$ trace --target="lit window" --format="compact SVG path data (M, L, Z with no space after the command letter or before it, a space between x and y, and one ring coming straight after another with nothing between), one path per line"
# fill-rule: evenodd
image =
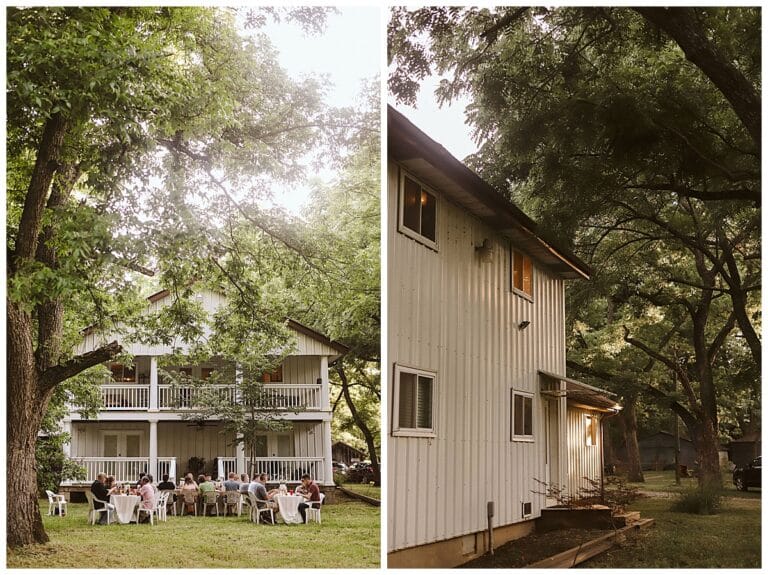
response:
M520 293L532 298L533 294L533 267L531 259L518 250L511 249L511 267L512 273L511 284L513 291Z
M433 248L437 248L437 199L434 194L408 175L402 173L400 183L400 209L399 230L409 236Z
M511 390L511 440L533 441L533 398L532 394L521 393Z
M586 446L597 446L598 436L598 418L595 416L585 415L586 423Z
M393 417L393 435L434 436L434 398L436 373L397 366L395 366L395 386Z
M118 363L112 363L109 367L112 374L112 378L115 382L122 383L136 383L136 373L135 366L131 365L126 365Z

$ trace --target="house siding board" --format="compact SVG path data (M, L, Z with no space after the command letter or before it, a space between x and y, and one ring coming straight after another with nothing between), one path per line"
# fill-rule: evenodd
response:
M565 372L563 282L536 266L533 303L509 291L509 242L475 218L441 197L438 220L438 252L430 249L397 231L399 167L390 161L388 171L390 225L387 235L390 258L389 295L394 304L389 308L389 378L395 363L437 372L436 439L389 436L388 479L393 495L389 500L388 542L391 551L451 538L486 529L486 501L496 502L495 526L522 521L520 501L531 501L537 515L544 499L530 492L539 489L532 479L544 477L543 436L537 369ZM510 442L510 391L511 387L534 394L534 443ZM495 245L491 263L479 263L473 248L487 238ZM516 325L526 319L532 324L521 332Z
M569 493L573 496L578 496L581 491L590 488L590 484L587 478L599 480L601 473L601 441L600 432L597 436L597 445L593 446L586 445L586 415L596 415L595 412L569 406L566 415L567 420L568 446L568 466L569 470L568 485Z

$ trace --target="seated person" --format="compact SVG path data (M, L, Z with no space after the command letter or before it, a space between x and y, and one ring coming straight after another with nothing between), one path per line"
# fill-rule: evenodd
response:
M205 493L211 491L216 491L214 483L202 474L198 476L198 488L201 493Z
M301 478L302 485L309 494L304 495L306 502L299 503L298 510L304 524L306 522L306 509L309 507L319 507L321 502L319 488L315 482L311 478L310 474L304 474Z
M276 502L270 501L265 485L260 481L263 481L266 474L261 474L258 481L255 477L249 486L249 492L254 494L257 500L257 507L260 509L267 507L275 509L277 508ZM272 517L264 515L266 516L262 516L262 520L267 523L272 523Z
M144 478L146 474L142 472L141 472L135 485L135 486L138 490L141 486L142 479Z
M162 477L163 481L157 485L158 489L162 491L169 490L175 490L176 486L173 482L169 481L169 475L165 473Z
M269 490L266 489L269 479L269 474L264 473L259 476L260 484L264 485L267 496L265 499L272 500L275 495L279 494L279 489L276 488Z
M114 493L119 493L119 489L116 484L114 476L110 475L105 478L104 486L107 490L109 495L111 495Z
M194 506L196 506L194 502L190 503L188 500L194 501L194 499L199 493L198 486L193 480L191 474L189 474L184 478L184 483L181 488L181 496L186 506L186 513L195 513ZM189 497L185 497L186 494Z
M90 489L95 499L101 500L99 501L93 501L94 509L102 509L106 506L110 509L114 510L114 506L108 502L109 498L109 493L105 485L107 475L103 472L98 474ZM107 524L107 513L99 513L99 524Z
M154 484L154 480L152 475L151 474L147 474L146 476L149 480L150 485L151 485L155 492L155 496L157 497L159 489L159 487L158 486Z
M239 489L240 493L248 493L248 487L250 482L248 474L241 474L240 478L240 482Z
M140 481L139 494L141 498L140 506L144 509L153 509L155 506L155 490L150 481L149 477L145 475ZM145 522L149 522L150 518L149 514L139 514L139 522L143 523Z

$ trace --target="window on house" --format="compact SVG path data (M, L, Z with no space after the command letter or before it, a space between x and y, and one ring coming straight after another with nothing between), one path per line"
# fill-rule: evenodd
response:
M513 440L533 441L533 398L532 394L523 393L512 390L511 395L511 431L512 429L511 438Z
M434 435L434 398L436 373L399 366L395 366L395 387L393 417L393 435L404 435L429 436Z
M511 256L512 260L511 265L511 274L512 272L511 284L513 291L520 293L532 298L533 292L533 266L530 257L515 249L511 249Z
M585 415L586 423L586 446L596 446L598 439L598 418L595 416Z
M109 367L112 374L112 378L115 382L122 383L136 383L136 370L134 365L126 365L118 363L112 363Z
M205 367L201 368L201 379L204 380L208 380L214 372L215 368L208 367Z
M402 173L400 183L400 211L399 230L409 236L433 248L437 247L436 227L437 223L437 199L435 195L410 176Z
M274 370L270 371L263 372L261 375L260 380L262 383L281 382L283 381L283 376L282 365L278 365Z

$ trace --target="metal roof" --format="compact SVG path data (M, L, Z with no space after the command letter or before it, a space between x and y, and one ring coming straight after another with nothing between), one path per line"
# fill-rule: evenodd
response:
M617 412L622 407L615 401L616 394L612 392L598 388L570 378L542 370L538 370L539 374L550 380L565 382L565 390L559 389L542 389L542 393L558 396L565 395L570 402L605 411ZM542 388L546 387L542 384Z
M557 275L565 279L588 278L591 272L589 266L565 248L558 246L556 242L546 238L536 222L529 217L498 191L453 156L442 146L430 138L399 112L388 105L388 156L424 182L439 191L450 200L478 218L507 238L516 246Z

